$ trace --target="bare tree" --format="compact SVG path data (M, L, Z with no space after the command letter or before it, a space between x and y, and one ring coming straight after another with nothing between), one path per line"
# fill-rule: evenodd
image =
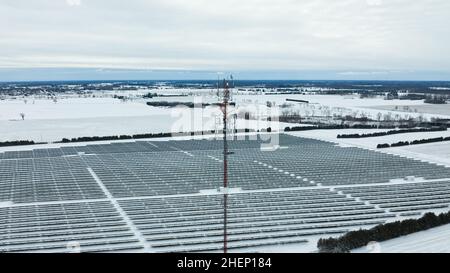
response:
M392 121L392 113L390 112L386 113L388 114L384 114L384 118L383 116L384 121L388 122Z
M424 115L422 114L421 113L418 117L418 119L419 123L423 123L424 121Z
M377 128L379 128L381 124L382 114L381 112L378 112L376 116L377 118L378 124Z
M283 109L281 115L283 117L289 117L291 115L291 111L287 109Z

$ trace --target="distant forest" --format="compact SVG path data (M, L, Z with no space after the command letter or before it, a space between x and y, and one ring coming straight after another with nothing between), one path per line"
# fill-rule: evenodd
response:
M309 88L315 88L330 89L319 92L327 94L345 94L349 93L372 94L383 94L397 90L407 90L411 93L434 94L450 95L450 82L422 81L349 81L327 80L236 80L233 85L239 89L243 89L247 88L258 89L268 88L277 89L281 92L302 92ZM152 80L150 81L128 81L70 81L26 82L0 82L0 95L16 95L53 94L71 92L84 93L96 91L135 90L144 88L149 89L156 89L162 85L171 86L176 88L195 89L206 89L217 88L218 84L216 80L183 80L161 81Z
M336 137L338 138L361 138L376 137L390 135L407 133L426 132L430 132L447 131L447 127L436 127L434 128L417 128L398 130L393 130L385 132L379 132L364 134L340 134Z

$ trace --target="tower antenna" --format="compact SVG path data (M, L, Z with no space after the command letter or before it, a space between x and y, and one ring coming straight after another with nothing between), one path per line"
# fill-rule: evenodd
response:
M227 133L228 111L228 106L230 101L230 97L231 93L230 88L232 88L229 83L232 82L224 78L223 83L223 96L221 104L220 102L220 107L223 113L223 198L224 212L224 216L223 250L225 255L227 252L227 209L228 187L228 157L229 153L228 148ZM234 79L230 75L230 80Z

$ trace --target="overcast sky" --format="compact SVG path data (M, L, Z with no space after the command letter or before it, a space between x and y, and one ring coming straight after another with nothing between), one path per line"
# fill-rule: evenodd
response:
M433 79L450 80L450 0L181 0L0 0L0 80L31 79L53 79L58 72L60 77L87 77L91 74L98 78L125 77L124 70L130 78L157 76L155 71L162 71L170 77L177 78L182 73L191 73L193 77L206 78L219 71L240 73L246 77L284 78L401 79Z

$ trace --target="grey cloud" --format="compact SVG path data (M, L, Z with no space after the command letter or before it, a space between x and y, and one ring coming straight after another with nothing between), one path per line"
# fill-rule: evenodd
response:
M268 69L365 71L417 69L424 70L450 71L450 54L448 45L450 41L450 2L446 0L339 0L282 0L274 1L264 0L228 1L208 0L131 0L127 1L111 0L14 0L0 0L0 67L83 67L218 70L231 70L235 69L256 70Z

